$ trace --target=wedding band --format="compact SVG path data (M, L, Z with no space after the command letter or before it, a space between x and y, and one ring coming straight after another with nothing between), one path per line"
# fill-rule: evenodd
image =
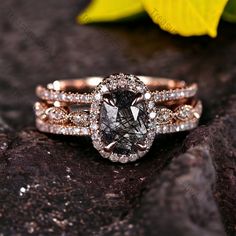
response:
M129 75L120 73L103 78L101 77L90 77L71 80L55 81L49 84L45 87L39 85L36 89L36 93L40 100L35 103L36 126L40 131L50 133L66 135L89 135L92 139L93 145L98 151L102 157L107 158L114 162L118 162L125 163L130 161L134 161L145 155L151 147L155 137L157 134L171 133L193 129L197 126L202 112L202 105L201 101L196 99L197 87L195 83L188 85L183 81L179 81L170 79Z

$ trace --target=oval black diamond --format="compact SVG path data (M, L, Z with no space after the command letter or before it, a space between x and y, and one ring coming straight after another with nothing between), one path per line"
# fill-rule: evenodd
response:
M137 153L140 146L144 145L145 140L148 132L148 116L147 107L143 99L137 99L141 95L134 92L127 90L123 89L119 89L104 95L102 105L101 103L100 118L100 125L101 139L104 145L112 149L112 152L117 154L128 155Z

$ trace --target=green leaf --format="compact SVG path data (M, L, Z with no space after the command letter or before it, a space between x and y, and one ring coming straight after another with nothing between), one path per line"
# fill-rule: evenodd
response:
M236 0L229 0L229 1L226 6L223 13L222 18L227 21L232 22L236 22Z
M183 36L202 35L207 34L212 37L216 37L217 33L217 27L221 16L225 6L228 0L143 0L145 8L154 22L159 24L162 29L175 34L179 34Z
M107 22L120 20L133 16L140 14L140 13L144 12L144 9L140 0L93 0L91 4L79 15L77 19L80 24L85 24L99 22Z

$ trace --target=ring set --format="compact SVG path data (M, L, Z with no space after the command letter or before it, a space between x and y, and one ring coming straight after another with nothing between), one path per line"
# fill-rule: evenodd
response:
M40 100L35 104L36 126L40 131L50 133L68 135L89 135L92 139L93 145L99 152L102 157L107 158L114 162L119 162L124 163L136 160L145 155L151 147L155 137L157 134L171 133L193 129L197 126L202 112L202 105L201 101L196 99L197 88L196 84L187 85L182 81L178 81L169 79L129 75L120 73L103 78L99 77L90 77L73 80L57 81L47 85L47 87L37 86L36 93Z

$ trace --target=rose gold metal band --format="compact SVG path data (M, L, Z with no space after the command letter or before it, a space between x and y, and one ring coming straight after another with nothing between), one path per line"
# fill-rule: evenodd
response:
M93 91L96 86L102 81L103 77L88 77L85 78L70 80L55 81L47 85L47 87L39 86L37 87L36 92L37 96L41 99L53 102L54 101L64 102L71 103L77 103L90 104L94 100ZM183 81L154 77L141 76L137 77L149 88L152 93L154 101L157 102L164 101L173 100L192 97L196 94L197 90L197 84L193 83L188 85Z
M71 135L90 135L90 122L89 122L91 111L92 113L91 105L96 99L97 93L94 93L94 89L104 79L101 77L89 77L79 79L56 81L47 85L46 87L40 86L36 87L36 93L41 101L35 104L36 123L37 127L40 131L58 134ZM188 85L183 81L162 78L142 76L137 77L147 86L150 91L150 98L157 111L155 120L156 124L156 133L170 133L192 129L197 126L202 110L202 105L199 100L193 99L197 91L197 86L195 83ZM76 109L72 108L73 104L77 105Z

